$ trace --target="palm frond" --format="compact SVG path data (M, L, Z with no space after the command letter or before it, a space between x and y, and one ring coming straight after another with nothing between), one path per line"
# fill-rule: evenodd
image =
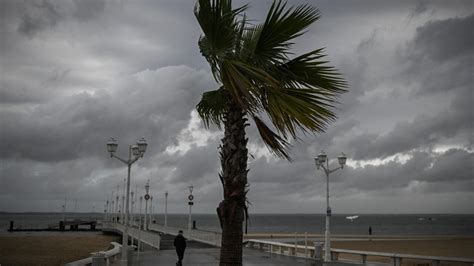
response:
M247 9L247 5L232 10L232 0L198 0L194 9L194 13L204 34L200 38L198 43L202 54L210 64L215 78L219 81L219 75L216 73L219 72L219 58L224 56L229 53L233 53L236 43L236 39L241 29L241 23L238 19L237 16Z
M290 88L284 88L278 89L267 87L264 105L265 110L275 126L282 136L286 138L288 133L297 140L297 131L300 130L304 132L324 132L328 125L336 119L336 116L332 110L332 99L323 94L319 94L318 90L312 89Z
M335 96L346 91L347 85L345 81L334 67L325 65L329 62L321 60L327 55L323 54L323 48L321 48L302 55L288 61L283 64L278 65L271 69L273 75L281 77L282 82L294 87L309 87L318 89L329 95Z
M261 62L269 62L273 64L280 62L286 59L289 53L291 45L294 44L291 41L304 33L307 28L320 17L320 13L318 9L308 5L300 5L295 8L291 7L285 11L286 6L286 2L278 1L274 1L263 24L256 27L255 31L260 33L254 36L257 38L254 51L253 51L255 59L257 59Z
M290 144L284 139L274 132L257 116L253 116L253 120L254 120L257 128L262 139L266 145L273 153L279 157L281 157L291 161L291 159L286 150L290 147Z
M214 78L223 86L218 90L205 93L197 107L199 113L207 127L211 124L221 125L229 101L237 103L248 117L252 117L265 143L276 155L289 159L286 149L290 146L287 141L290 136L296 140L298 131L319 133L325 131L329 124L336 120L336 115L333 110L339 96L347 90L347 84L335 68L328 65L322 48L290 59L293 40L304 33L312 23L320 18L319 9L306 5L287 8L286 2L275 0L270 9L264 23L253 26L248 23L244 13L246 5L232 10L231 0L198 0L194 13L204 33L199 40L199 46L202 54L210 64ZM267 114L275 129L271 129L258 117L262 112Z
M221 126L221 122L225 113L227 109L228 97L228 93L221 86L221 88L203 93L202 97L196 108L199 115L203 121L205 126L209 128L211 124L216 125L220 130Z

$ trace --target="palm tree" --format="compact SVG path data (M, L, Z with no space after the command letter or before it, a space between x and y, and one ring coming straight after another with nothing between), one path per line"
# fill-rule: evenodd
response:
M245 128L249 126L248 119L252 119L264 142L275 155L291 160L288 151L291 139L298 140L297 131L320 133L337 118L332 110L338 96L345 91L346 83L334 68L326 65L322 48L295 57L290 51L294 39L303 34L308 27L320 17L319 10L308 5L286 8L286 4L276 0L270 8L266 19L262 24L254 25L248 22L244 13L248 5L232 9L232 0L198 0L194 12L203 33L198 42L201 53L209 63L218 88L204 93L197 107L197 111L207 127L211 125L224 126L224 135L220 149L220 156L222 171L219 176L223 186L224 199L217 208L222 230L222 243L220 257L220 265L242 265L243 222L247 215L247 204L246 195L248 191L247 172L248 149ZM267 126L270 122L274 127Z

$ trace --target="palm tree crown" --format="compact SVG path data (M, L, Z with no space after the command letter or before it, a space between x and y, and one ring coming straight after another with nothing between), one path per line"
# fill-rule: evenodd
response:
M230 102L236 103L243 111L246 116L253 119L262 139L272 152L281 157L290 159L287 149L289 148L289 138L297 139L297 131L322 133L336 117L332 110L338 96L346 90L346 84L338 72L324 61L323 49L318 49L295 57L291 52L294 39L302 35L312 23L320 18L319 10L308 5L286 8L286 3L275 1L272 5L264 22L257 25L249 23L244 13L248 5L233 9L231 0L198 0L194 12L203 32L199 40L200 51L209 63L213 74L220 87L216 90L205 92L197 107L197 111L207 126L214 124L220 127L228 108ZM264 121L265 115L277 130L272 130Z

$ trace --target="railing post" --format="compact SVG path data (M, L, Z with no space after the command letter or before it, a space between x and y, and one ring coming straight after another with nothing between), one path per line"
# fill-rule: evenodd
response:
M314 248L315 246L314 254L314 258L317 259L322 260L323 253L322 250L322 244L318 242L314 242Z
M323 259L322 244L319 242L314 242L314 249L313 256L312 256L316 261L316 265L320 266L323 265Z
M293 255L296 256L297 256L297 232L295 232L295 238L294 247L294 251Z
M395 266L401 266L401 264L402 258L400 257L392 257L392 265Z
M106 260L105 255L103 252L94 252L96 253L92 253L92 266L106 266L107 262L107 258Z
M307 232L305 232L305 257L308 257L308 243L307 236Z
M330 251L332 252L330 252L331 256L331 260L333 261L337 261L338 260L339 252Z

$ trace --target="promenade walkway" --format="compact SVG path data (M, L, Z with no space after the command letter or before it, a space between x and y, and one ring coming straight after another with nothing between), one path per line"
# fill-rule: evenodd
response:
M252 266L256 265L260 266L267 265L265 266L277 265L275 266L292 265L315 266L317 265L316 261L309 259L292 257L268 253L248 248L244 248L243 257L243 266ZM188 266L212 266L219 265L219 248L208 248L202 249L192 248L186 250L183 262L183 265ZM134 265L146 266L165 265L175 265L177 258L175 250L160 250L158 251L150 251L142 252L141 251L139 261L137 252L134 253ZM352 264L337 262L323 264L325 265L344 266L349 265L353 266L358 264Z

